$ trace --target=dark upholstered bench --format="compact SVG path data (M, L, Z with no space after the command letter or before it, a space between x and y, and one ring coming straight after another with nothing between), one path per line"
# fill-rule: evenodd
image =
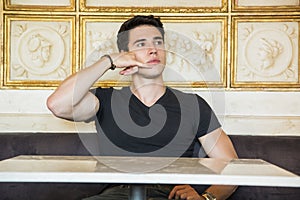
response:
M89 153L82 144L77 134L65 133L2 133L0 136L0 160L20 155L89 155ZM300 137L294 136L244 136L232 135L231 137L240 158L260 158L284 168L296 174L300 175ZM98 193L101 184L82 184L78 183L74 184L60 183L0 183L0 200L53 200L74 200L93 195ZM300 188L268 187L241 186L230 199L233 200L264 200L268 199L273 200L300 199Z

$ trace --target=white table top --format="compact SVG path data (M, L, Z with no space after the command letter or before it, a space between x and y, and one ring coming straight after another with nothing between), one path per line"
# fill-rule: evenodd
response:
M263 186L300 187L300 177L294 174L265 161L258 159L237 159L227 162L219 159L207 158L179 158L131 157L103 157L81 156L18 156L6 160L0 161L0 182L48 182L89 183L102 183L155 184L202 184L209 185L213 184L236 185Z

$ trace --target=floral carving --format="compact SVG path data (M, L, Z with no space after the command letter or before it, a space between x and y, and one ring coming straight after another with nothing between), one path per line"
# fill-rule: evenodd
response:
M204 72L214 67L214 53L217 41L216 38L216 34L210 33L194 32L193 37L195 38L189 38L174 32L173 32L168 35L166 43L167 48L170 55L169 56L168 64L172 65L173 64L178 61L177 56L180 60L180 69L182 72L183 68L189 71L191 67L195 68L198 71Z
M88 31L88 35L87 35L89 39L87 40L88 42L89 47L88 48L91 52L86 60L85 66L88 66L96 62L102 56L106 54L110 54L117 51L117 50L114 40L113 42L114 35L112 34L106 34L102 32L96 31Z

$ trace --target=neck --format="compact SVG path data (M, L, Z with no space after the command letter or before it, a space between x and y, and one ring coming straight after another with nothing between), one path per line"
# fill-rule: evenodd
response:
M163 80L159 81L151 79L152 80L147 81L143 81L143 83L138 83L133 81L130 87L131 90L134 95L142 102L147 106L151 106L155 103L156 103L159 98L165 93L166 87L163 82Z

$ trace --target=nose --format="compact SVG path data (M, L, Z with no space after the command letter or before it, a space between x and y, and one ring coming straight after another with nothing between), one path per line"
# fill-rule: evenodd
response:
M157 52L157 48L154 44L150 46L149 49L149 53L150 55L155 54L156 56Z

